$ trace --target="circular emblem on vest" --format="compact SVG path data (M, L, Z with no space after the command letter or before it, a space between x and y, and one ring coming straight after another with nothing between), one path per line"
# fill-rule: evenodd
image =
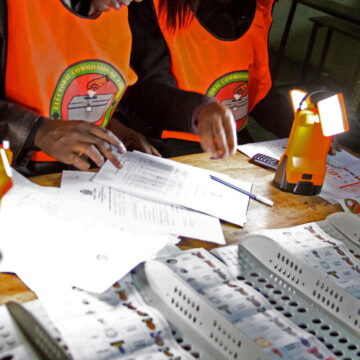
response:
M68 67L63 73L59 79L52 97L50 108L50 119L73 120L84 120L95 124L99 126L105 127L109 120L112 113L126 89L126 85L123 77L113 66L105 62L97 60L86 60L74 64Z
M235 71L222 76L213 82L207 90L206 95L217 98L218 102L223 104L232 110L236 121L237 131L245 127L248 113L248 71Z

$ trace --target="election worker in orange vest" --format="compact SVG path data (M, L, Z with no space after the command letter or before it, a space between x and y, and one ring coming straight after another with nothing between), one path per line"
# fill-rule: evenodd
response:
M123 119L124 122L128 121L129 126L134 127L138 126L139 131L144 131L144 127L151 125L147 121L147 116L153 117L161 113L163 117L175 122L180 118L183 123L192 124L192 129L196 129L197 135L194 137L201 141L202 150L211 153L214 158L226 158L230 155L235 154L237 145L235 123L233 115L230 109L226 106L220 103L209 101L208 97L192 91L184 91L175 86L170 86L165 82L158 79L164 75L157 71L162 62L150 64L141 54L137 53L131 56L131 64L133 60L137 64L142 63L142 74L145 78L149 77L150 81L146 85L146 92L139 95L136 91L125 94L124 98L129 99L134 104L136 109L140 107L146 116L144 117L145 123L139 126L133 120L131 112L126 111L126 106L119 109L125 110L126 115ZM171 13L171 9L175 12L174 16L181 16L185 2L181 1L170 1L164 5L164 13L166 18L167 12ZM157 47L157 44L147 42L147 37L145 36L138 45L147 50L151 46ZM150 53L145 54L151 58L153 49L150 49ZM104 0L93 0L103 4ZM147 29L151 34L153 26ZM105 5L105 9L110 7ZM201 113L198 117L198 115L201 109ZM75 2L80 0L72 0Z
M137 84L129 92L137 92L140 97L144 94L148 85L155 78L160 82L206 96L208 103L219 104L231 110L236 121L237 137L238 144L254 141L247 129L247 120L249 114L264 127L279 137L287 137L292 126L293 113L288 96L277 93L271 87L271 79L269 67L268 36L272 20L271 14L274 0L186 0L179 2L168 0L144 0L141 7L130 5L129 10L129 21L133 35L132 64L139 77ZM130 97L125 103L142 118L146 118L152 137L164 139L158 142L158 148L163 156L172 156L181 155L184 147L190 152L201 152L201 147L194 142L202 129L203 114L209 106L197 106L196 117L191 125L175 116L170 119L154 109L145 113L142 108L136 108L132 102L135 97ZM184 102L176 105L168 101L175 111L184 106ZM146 73L146 68L157 68L151 75ZM145 39L146 47L142 46Z
M137 76L130 67L131 35L127 18L128 14L127 5L132 1L122 0L36 0L16 1L2 0L1 7L2 38L1 59L2 70L1 75L0 128L1 137L10 141L14 155L13 166L21 170L26 175L35 175L44 172L59 171L67 165L72 165L80 169L88 169L91 161L97 166L101 166L107 158L116 166L120 168L121 164L113 149L125 152L125 144L148 153L158 155L157 151L139 134L118 122L115 110L127 87L136 82Z
M116 166L122 167L111 146L124 153L124 144L130 149L135 149L156 155L160 154L140 134L123 124L124 119L131 118L131 114L117 106L122 102L127 88L136 82L137 77L130 66L131 34L128 22L128 5L142 0L28 0L23 2L0 0L0 36L1 54L0 63L0 131L2 137L10 140L14 156L13 167L28 176L59 171L69 166L84 169L89 168L91 162L100 167L107 158ZM209 120L199 123L205 149L219 157L225 157L236 150L235 124L232 113L225 106L209 104L205 117ZM166 108L167 98L163 96L164 91L158 91L156 80L148 84L152 95L143 99L136 97L137 106L149 109L153 106L158 109ZM192 100L190 106L182 107L183 120L190 123L193 115L192 103L201 104L197 93L186 92L185 97ZM181 103L184 93L178 90L167 93L173 102ZM165 116L170 118L172 114L168 112ZM148 70L154 71L155 67Z

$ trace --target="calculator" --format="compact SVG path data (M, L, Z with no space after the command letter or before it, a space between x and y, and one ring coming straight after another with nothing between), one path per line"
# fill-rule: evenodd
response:
M256 164L272 170L276 171L279 161L279 160L267 155L259 153L256 153L251 159L252 162Z

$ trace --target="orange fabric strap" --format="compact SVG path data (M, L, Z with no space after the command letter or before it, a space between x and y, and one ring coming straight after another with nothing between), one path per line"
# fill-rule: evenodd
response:
M194 134L185 132L179 132L175 131L163 130L161 137L163 139L174 138L182 140L192 141L196 142L200 142L200 138L199 135Z

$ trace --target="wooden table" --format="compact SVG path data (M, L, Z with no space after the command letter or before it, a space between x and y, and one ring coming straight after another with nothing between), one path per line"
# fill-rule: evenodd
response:
M222 225L227 244L237 242L239 236L261 229L272 228L281 228L293 226L308 222L323 220L331 213L342 211L341 205L331 204L317 196L302 196L283 192L274 187L272 181L275 173L252 164L246 156L237 152L237 155L227 160L210 160L208 154L198 154L179 157L174 160L187 164L224 173L234 178L253 183L253 192L264 196L274 201L274 207L270 207L251 199L244 228L224 223ZM0 304L4 303L11 298L15 298L21 301L28 301L36 297L14 274L0 274ZM198 247L203 247L209 250L218 245L202 241L190 239L182 239L178 245L183 249ZM31 179L36 183L45 186L60 186L60 174L51 174Z

